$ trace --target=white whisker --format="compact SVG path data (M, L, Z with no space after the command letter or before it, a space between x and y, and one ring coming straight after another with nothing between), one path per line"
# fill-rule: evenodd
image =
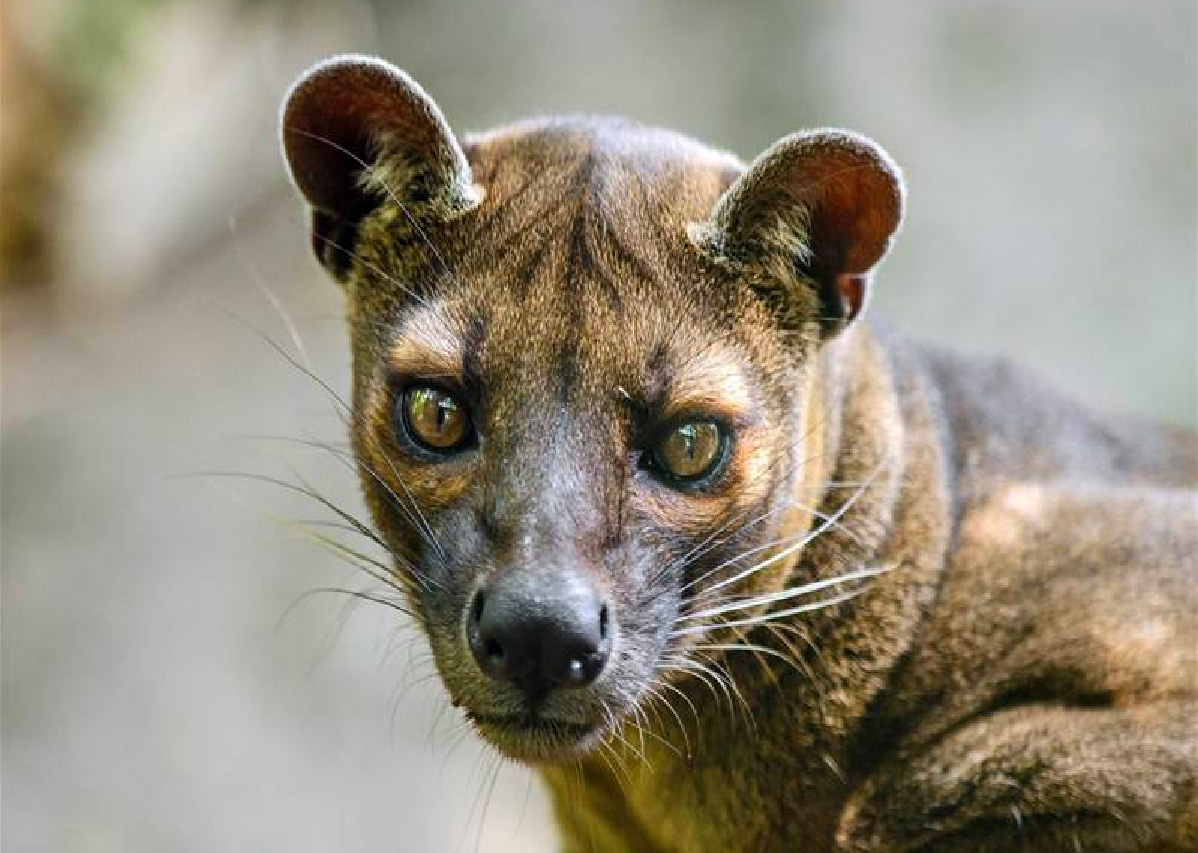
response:
M744 600L740 600L710 608L696 613L687 614L679 618L680 622L704 619L728 613L781 602L797 597L806 595L829 587L874 577L891 571L892 567L864 568L830 578L825 579Z
M827 599L774 612L767 613L760 616L707 625L693 626L672 632L671 636L684 636L704 633L716 630L761 625L765 624L771 621L825 608L853 599L863 593L865 589L859 588L846 593Z

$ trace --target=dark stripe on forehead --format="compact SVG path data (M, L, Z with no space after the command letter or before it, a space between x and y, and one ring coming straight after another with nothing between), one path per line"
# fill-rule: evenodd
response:
M468 323L462 333L462 366L463 378L467 385L477 389L481 383L481 373L480 356L485 336L485 327L481 318L475 316Z
M641 282L654 285L661 283L661 275L640 252L635 250L623 241L618 230L614 228L607 228L606 235L610 244L610 251L617 264L625 266ZM606 270L608 276L612 275L612 271Z
M545 265L552 243L552 237L547 236L532 247L510 272L506 271L500 273L506 280L501 285L511 288L513 294L523 301L527 299L530 287L539 272Z
M566 405L573 395L573 387L577 379L579 350L583 329L584 310L583 301L586 272L594 267L594 257L588 236L586 202L580 202L575 212L569 235L568 248L568 264L562 284L562 305L565 324L560 344L559 366L558 373L560 380L559 392L561 405ZM589 173L590 166L583 168Z

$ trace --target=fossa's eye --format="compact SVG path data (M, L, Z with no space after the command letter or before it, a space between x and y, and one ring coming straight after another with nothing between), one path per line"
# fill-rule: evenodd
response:
M652 450L650 463L668 481L686 485L694 484L712 475L724 461L728 444L727 431L715 421L697 420L676 425L659 440Z
M464 405L449 391L433 385L414 384L408 386L399 397L396 421L399 427L410 441L424 451L439 454L451 453L463 449L473 441L474 431L470 416Z

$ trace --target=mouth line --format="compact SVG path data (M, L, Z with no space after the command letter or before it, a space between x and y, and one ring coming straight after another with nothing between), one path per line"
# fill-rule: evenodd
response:
M467 717L477 725L493 727L507 731L528 734L540 734L565 735L572 739L581 739L594 732L598 728L596 724L574 722L538 715L534 712L510 715L491 715L472 712L467 712Z

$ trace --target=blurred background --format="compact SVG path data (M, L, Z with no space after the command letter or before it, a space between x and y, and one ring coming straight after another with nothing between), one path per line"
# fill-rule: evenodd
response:
M210 470L305 478L355 513L362 512L351 473L326 454L265 436L344 440L330 397L271 348L256 327L342 390L350 377L340 295L310 257L303 212L285 183L274 127L280 97L299 70L333 51L377 52L407 69L429 89L459 132L553 111L613 112L680 129L750 158L779 136L805 126L844 125L878 138L905 168L911 192L907 228L879 278L873 310L914 333L957 348L1006 355L1030 365L1095 406L1193 426L1198 420L1197 10L1192 0L1009 0L1005 2L553 2L174 0L7 0L0 15L0 276L2 317L3 849L8 853L158 853L162 851L552 851L545 797L530 776L483 753L445 702L422 643L389 611L310 591L358 582L349 569L286 524L330 514L264 481L179 475Z

